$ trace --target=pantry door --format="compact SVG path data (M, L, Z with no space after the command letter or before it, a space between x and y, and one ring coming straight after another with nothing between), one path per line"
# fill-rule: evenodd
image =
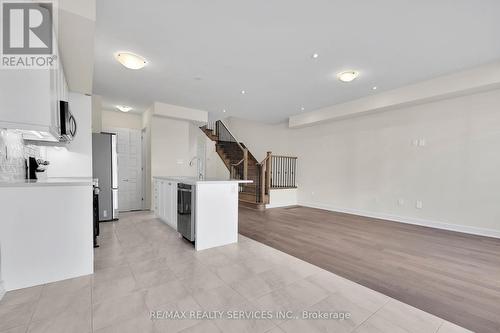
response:
M117 134L118 177L119 188L118 189L118 207L119 211L143 210L143 204L142 149L141 129L116 128L111 130Z

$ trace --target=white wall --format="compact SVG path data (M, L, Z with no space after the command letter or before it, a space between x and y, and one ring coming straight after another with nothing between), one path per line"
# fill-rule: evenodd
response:
M102 96L98 95L92 95L92 132L95 133L100 133L102 130Z
M50 163L47 173L47 177L92 177L92 102L91 97L83 94L70 92L69 97L69 103L71 111L75 117L77 124L77 132L75 138L63 148L55 147L46 147L46 153L47 159Z
M288 189L270 189L270 202L266 206L266 208L273 208L280 207L293 206L298 204L298 189L294 188Z
M102 110L102 127L104 130L110 128L123 128L138 129L142 129L142 115L138 114L130 113L126 113L118 111Z
M193 167L188 164L196 155L202 158L205 168L205 177L229 179L229 172L218 155L215 150L215 144L199 129L198 125L190 121L169 118L158 116L151 116L144 115L144 122L147 127L150 122L151 136L150 140L151 150L151 174L145 179L150 179L155 176L183 176L198 177L198 172L197 159L193 163ZM148 188L145 190L151 193L151 185L147 184ZM201 150L205 151L205 156L199 156ZM203 146L198 147L199 143Z
M165 117L182 120L186 120L196 122L203 124L208 121L208 111L194 109L180 106L157 102L155 102L153 106L154 110L154 115L157 116Z
M234 117L230 117L223 120L223 121L238 141L243 142L258 161L260 162L266 157L267 151L272 151L273 154L280 155L290 155L291 146L289 140L289 131L287 124L283 123L274 125L265 124Z
M151 172L152 176L196 176L196 166L190 167L189 163L192 157L196 155L196 142L193 136L190 128L191 124L185 121L153 116L151 124Z
M370 115L294 131L292 137L299 158L298 181L300 186L299 202L328 207L378 214L384 214L500 231L500 210L497 205L500 198L497 189L500 185L500 155L497 150L500 143L500 112L500 89L492 92L483 93ZM425 146L414 146L414 140L424 140ZM423 209L416 209L416 200L422 201ZM404 199L404 205L398 205L398 199Z
M231 119L229 127L238 138L260 154L268 149L275 152L286 148L288 143L289 150L281 153L298 156L298 192L300 204L385 218L407 222L432 225L475 233L500 236L500 210L499 205L500 171L500 90L481 93L332 122L300 129L287 129L286 134L268 135L269 125L258 126L249 121L245 127ZM416 200L423 202L423 209L416 209ZM425 142L425 146L414 146L414 140ZM402 198L402 205L397 203Z
M216 151L215 142L211 140L203 133L202 133L206 138L206 177L209 178L226 179L230 179L230 175L229 170L224 163Z

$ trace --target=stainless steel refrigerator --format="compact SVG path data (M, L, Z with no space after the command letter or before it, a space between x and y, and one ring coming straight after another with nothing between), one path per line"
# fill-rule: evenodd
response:
M110 133L92 133L93 178L98 179L99 190L99 221L110 221L118 218L118 182L116 134Z

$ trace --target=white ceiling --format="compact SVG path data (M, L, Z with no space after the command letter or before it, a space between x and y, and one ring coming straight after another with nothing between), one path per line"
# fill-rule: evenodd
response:
M291 115L300 113L302 106L308 111L343 102L500 59L500 0L365 0L255 0L251 1L231 0L148 0L107 0L97 2L96 48L95 53L94 92L103 96L104 109L120 103L130 105L141 111L157 101L216 112L226 109L227 115L268 122L284 121ZM150 63L142 71L128 70L115 61L113 55L116 51L130 51L144 56ZM358 69L362 75L350 85L336 81L335 73L346 69ZM312 59L311 55L317 51L319 59Z

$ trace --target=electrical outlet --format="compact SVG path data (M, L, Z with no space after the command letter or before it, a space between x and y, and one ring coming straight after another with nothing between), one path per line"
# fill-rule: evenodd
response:
M397 200L398 205L400 206L404 206L405 202L405 200L401 198Z
M104 210L103 213L103 217L107 217L107 210Z
M423 207L423 202L419 200L417 200L416 203L416 208L418 209L422 209Z

